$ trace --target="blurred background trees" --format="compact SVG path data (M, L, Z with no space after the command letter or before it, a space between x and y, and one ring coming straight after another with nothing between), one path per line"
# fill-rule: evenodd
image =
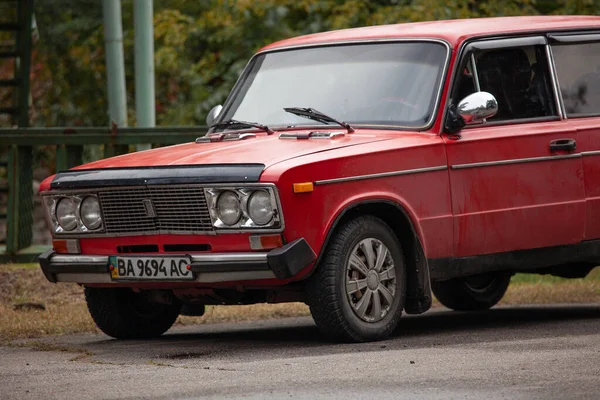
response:
M157 125L202 125L210 106L222 103L251 55L264 45L280 39L329 30L372 25L442 19L518 15L557 14L599 14L600 0L280 0L208 0L202 1L154 0L154 16ZM35 9L39 38L34 46L32 75L32 121L34 126L107 126L107 114L104 51L101 2L94 0L36 1ZM134 122L133 9L132 0L124 0L122 5L126 70L130 125Z

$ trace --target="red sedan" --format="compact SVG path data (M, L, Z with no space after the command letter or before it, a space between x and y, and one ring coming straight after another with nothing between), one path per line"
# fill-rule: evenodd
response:
M194 142L96 161L49 177L40 185L55 248L39 257L42 269L49 281L82 283L92 317L103 332L117 338L153 337L168 330L179 314L201 315L206 304L306 301L320 330L328 337L345 341L382 340L396 328L402 313L424 313L431 305L432 291L442 304L458 311L492 308L502 297L515 271L583 278L600 260L600 18L563 16L458 20L381 26L322 33L277 42L259 51L251 60L223 106L214 107L208 117L210 133Z

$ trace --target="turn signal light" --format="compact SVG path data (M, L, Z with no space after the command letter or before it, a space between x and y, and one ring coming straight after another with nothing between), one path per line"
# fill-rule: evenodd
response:
M78 239L69 239L65 240L52 240L54 250L58 253L69 254L79 254L81 253L79 241Z
M254 235L249 237L251 249L255 250L274 249L283 246L283 241L281 235Z
M294 193L306 193L313 192L314 188L314 186L313 182L306 182L302 183L294 183L293 185L293 189Z

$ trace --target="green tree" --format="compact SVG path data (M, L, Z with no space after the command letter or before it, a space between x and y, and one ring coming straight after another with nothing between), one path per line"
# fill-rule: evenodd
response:
M519 15L554 14L597 14L600 9L600 0L345 0L211 0L196 2L181 0L156 0L154 17L157 123L161 125L203 124L205 116L211 106L223 102L250 57L263 46L280 39L323 31L373 25L443 19ZM94 0L54 0L50 2L36 2L36 14L40 35L36 48L36 86L34 123L39 126L74 125L104 125L108 124L101 3ZM130 124L134 123L133 29L132 0L124 0L122 6L127 86Z

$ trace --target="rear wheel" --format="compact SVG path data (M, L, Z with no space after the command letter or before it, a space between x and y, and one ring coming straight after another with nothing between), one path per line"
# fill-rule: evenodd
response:
M490 273L461 278L457 278L445 281L438 281L432 282L432 290L437 299L446 307L459 311L485 310L490 308L498 303L504 295L510 283L511 274L503 272Z
M85 296L89 311L98 328L106 334L115 338L124 339L150 338L160 336L172 326L180 313L181 305L176 299L170 304L163 304L150 301L147 296L140 293L136 293L127 288L93 288L85 287Z
M406 276L404 259L401 247L391 228L380 219L370 216L362 216L343 225L334 233L322 261L308 283L307 287L310 310L317 326L328 337L336 340L357 342L379 340L388 336L397 325L404 306L406 287Z

